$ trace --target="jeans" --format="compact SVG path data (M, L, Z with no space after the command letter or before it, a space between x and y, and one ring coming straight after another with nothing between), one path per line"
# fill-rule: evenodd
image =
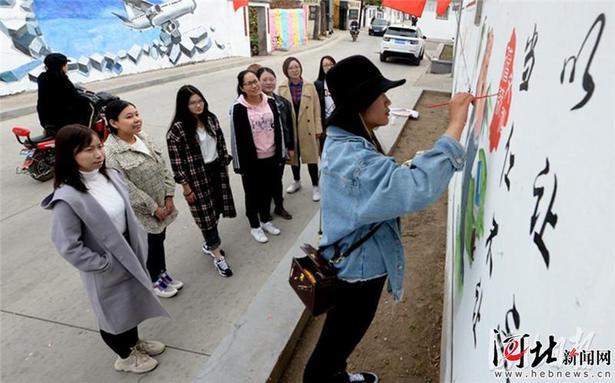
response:
M386 277L386 276L366 281L351 283L343 282L339 298L339 303L328 311L320 337L304 371L303 383L348 383L348 377L346 370L346 361L366 332L374 318Z
M102 338L105 343L117 354L124 359L128 357L137 343L139 339L138 334L138 329L139 328L135 327L125 332L118 334L111 334L106 332L102 330L99 330Z
M217 226L209 230L203 229L202 232L205 244L208 250L212 251L216 249L220 246L221 242L221 241L217 227Z

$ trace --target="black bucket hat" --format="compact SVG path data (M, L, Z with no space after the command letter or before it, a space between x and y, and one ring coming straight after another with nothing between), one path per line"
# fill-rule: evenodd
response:
M58 70L63 67L63 66L69 62L68 58L64 55L60 53L51 53L46 56L44 60L44 63L47 68L53 70Z
M385 78L380 71L367 57L360 55L355 55L346 58L335 64L326 74L326 80L327 86L335 104L335 108L330 118L331 119L341 114L353 113L357 113L366 109L370 105L383 93L393 88L403 85L407 81L404 79L393 81Z

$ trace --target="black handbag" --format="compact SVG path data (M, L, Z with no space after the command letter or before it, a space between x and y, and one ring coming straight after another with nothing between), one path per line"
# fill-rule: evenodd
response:
M300 299L313 316L317 316L326 312L336 304L339 291L342 282L337 278L336 265L358 248L376 232L382 223L378 223L363 237L348 248L345 252L340 253L337 242L331 246L335 246L335 254L330 261L321 256L320 250L308 244L301 246L301 250L305 253L305 257L293 258L291 265L289 277L289 283Z

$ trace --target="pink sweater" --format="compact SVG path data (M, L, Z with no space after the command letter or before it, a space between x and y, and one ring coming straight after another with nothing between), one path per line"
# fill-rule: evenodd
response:
M257 105L252 105L247 102L242 94L239 98L238 101L247 108L248 117L252 130L252 134L256 150L257 158L262 159L269 158L275 155L275 143L273 114L267 100L267 97L263 92L262 97L262 102Z

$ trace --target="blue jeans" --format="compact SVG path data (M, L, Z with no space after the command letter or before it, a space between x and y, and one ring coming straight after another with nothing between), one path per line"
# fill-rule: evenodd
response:
M221 243L221 240L218 231L217 226L212 229L208 230L204 229L203 228L202 233L207 250L213 251L219 247Z

